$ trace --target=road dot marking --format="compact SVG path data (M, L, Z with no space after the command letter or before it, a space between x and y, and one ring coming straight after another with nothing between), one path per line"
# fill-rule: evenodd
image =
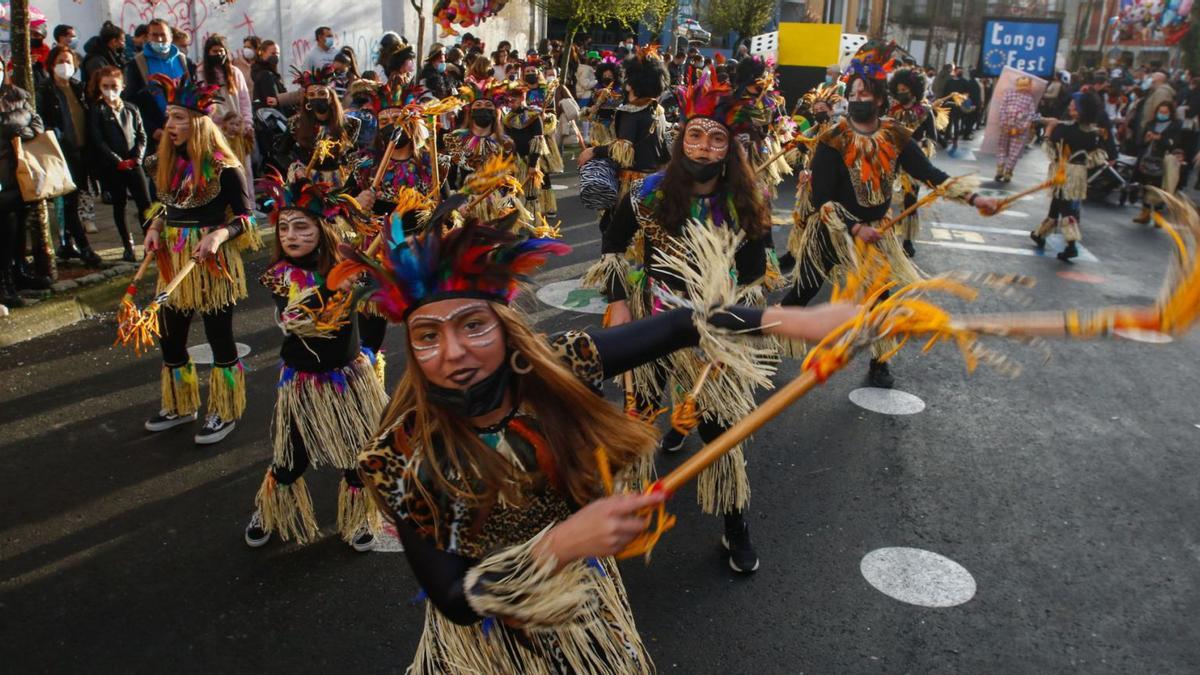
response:
M1107 280L1103 276L1068 270L1057 271L1056 275L1063 279L1084 283L1093 284L1102 284Z
M214 358L210 343L202 343L189 347L187 350L193 363L199 365L212 365ZM243 359L252 352L248 344L241 343L236 343L236 347L239 359Z
M1125 339L1133 341L1155 344L1165 344L1173 342L1173 337L1169 335L1156 331L1133 328L1114 329L1114 334Z
M553 191L565 191L571 189L571 187L567 185L553 184L549 187Z
M582 288L580 279L571 279L551 283L539 288L536 295L541 302L557 308L582 313L603 314L608 304L597 290L592 288Z
M958 563L942 555L926 550L904 547L887 547L874 550L864 556L860 564L860 570L864 578L877 590L894 599L917 606L937 608L953 607L968 602L976 594L976 583L971 573Z
M892 415L909 415L922 412L925 408L924 400L915 395L901 390L870 387L863 387L851 391L849 395L850 400L857 405L867 410L881 414Z

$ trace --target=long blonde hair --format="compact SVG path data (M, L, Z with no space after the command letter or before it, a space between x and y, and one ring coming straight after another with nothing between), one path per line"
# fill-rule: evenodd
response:
M222 155L223 166L240 167L241 163L218 127L209 117L189 110L191 133L187 143L187 155L191 164L193 180L206 179L218 180L219 171L214 175L207 177L205 171L213 172L213 164L210 160L217 152ZM155 178L157 189L162 192L170 192L175 175L175 167L178 155L175 145L164 130L159 142Z
M561 361L542 336L536 335L515 310L493 301L490 305L504 328L510 350L519 351L533 368L528 374L515 374L517 405L541 422L541 429L564 489L577 504L585 504L600 496L601 480L594 455L598 447L604 448L614 475L631 465L642 456L653 453L659 434L651 425L630 416L596 394ZM414 486L418 491L431 489L474 504L489 503L498 496L513 504L523 504L526 484L510 462L479 439L469 421L427 400L428 382L414 359L410 341L405 340L409 363L382 419L381 430L390 430L405 414L411 414L413 445L422 449L434 485ZM475 480L483 485L480 492L470 482Z

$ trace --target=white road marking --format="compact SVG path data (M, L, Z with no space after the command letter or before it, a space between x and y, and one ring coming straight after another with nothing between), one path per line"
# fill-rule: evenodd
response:
M957 606L971 600L977 591L975 579L962 565L940 554L920 549L904 547L889 547L873 550L864 557L860 564L860 570L864 578L877 590L899 601L923 607L942 608Z
M853 389L848 396L852 402L867 410L881 414L892 415L909 415L922 412L925 408L925 403L921 398L913 394L899 390L870 387Z
M577 278L554 282L544 285L537 290L536 295L539 300L548 305L569 311L594 314L604 314L607 307L607 302L596 289L580 287L581 279Z
M950 248L1036 257L1052 257L1056 254L1049 245L1045 251L1039 251L1032 247L1026 248L1016 248L993 245L961 242L931 241L923 241L919 240L915 243ZM1098 258L1089 252L1082 246L1078 246L1079 256L1073 260L1079 262L1099 262ZM1061 235L1052 235L1047 241L1053 241L1052 237L1057 236L1061 239Z
M1000 215L1016 218L1026 218L1030 217L1030 214L1024 212L1011 210L1004 210L1006 211L1001 211Z
M1165 344L1173 342L1173 337L1169 335L1153 330L1146 330L1134 328L1124 328L1114 330L1114 334L1125 339L1133 341L1155 344Z
M210 343L202 343L189 347L187 350L193 363L199 365L212 365L214 358ZM251 350L248 344L240 343L236 343L237 352L239 358L245 358L250 354Z

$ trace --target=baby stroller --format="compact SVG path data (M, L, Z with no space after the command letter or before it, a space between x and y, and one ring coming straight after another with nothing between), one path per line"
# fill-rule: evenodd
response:
M256 168L255 175L262 175L264 166L273 166L282 174L286 175L286 167L275 157L274 150L278 138L282 135L288 133L288 121L285 115L276 108L263 107L254 112L254 127L257 144L261 155L260 165Z
M1106 164L1095 169L1091 172L1088 178L1087 198L1091 201L1104 201L1111 192L1118 191L1120 205L1136 201L1140 188L1133 179L1134 169L1136 158L1125 155L1120 155L1113 165Z

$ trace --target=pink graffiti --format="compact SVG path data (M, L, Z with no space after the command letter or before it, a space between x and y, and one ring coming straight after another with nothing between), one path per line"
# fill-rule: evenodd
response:
M292 50L293 62L298 63L302 63L305 56L312 47L311 41L305 38L300 38L292 42Z
M235 25L234 29L246 28L245 35L256 35L253 19L247 14L243 12L243 18L241 23Z
M119 25L132 34L137 25L146 23L155 18L165 19L173 26L190 32L196 40L208 18L210 9L206 0L161 0L151 3L141 0L122 0ZM193 7L196 13L194 18L191 13ZM217 3L221 0L210 0Z

